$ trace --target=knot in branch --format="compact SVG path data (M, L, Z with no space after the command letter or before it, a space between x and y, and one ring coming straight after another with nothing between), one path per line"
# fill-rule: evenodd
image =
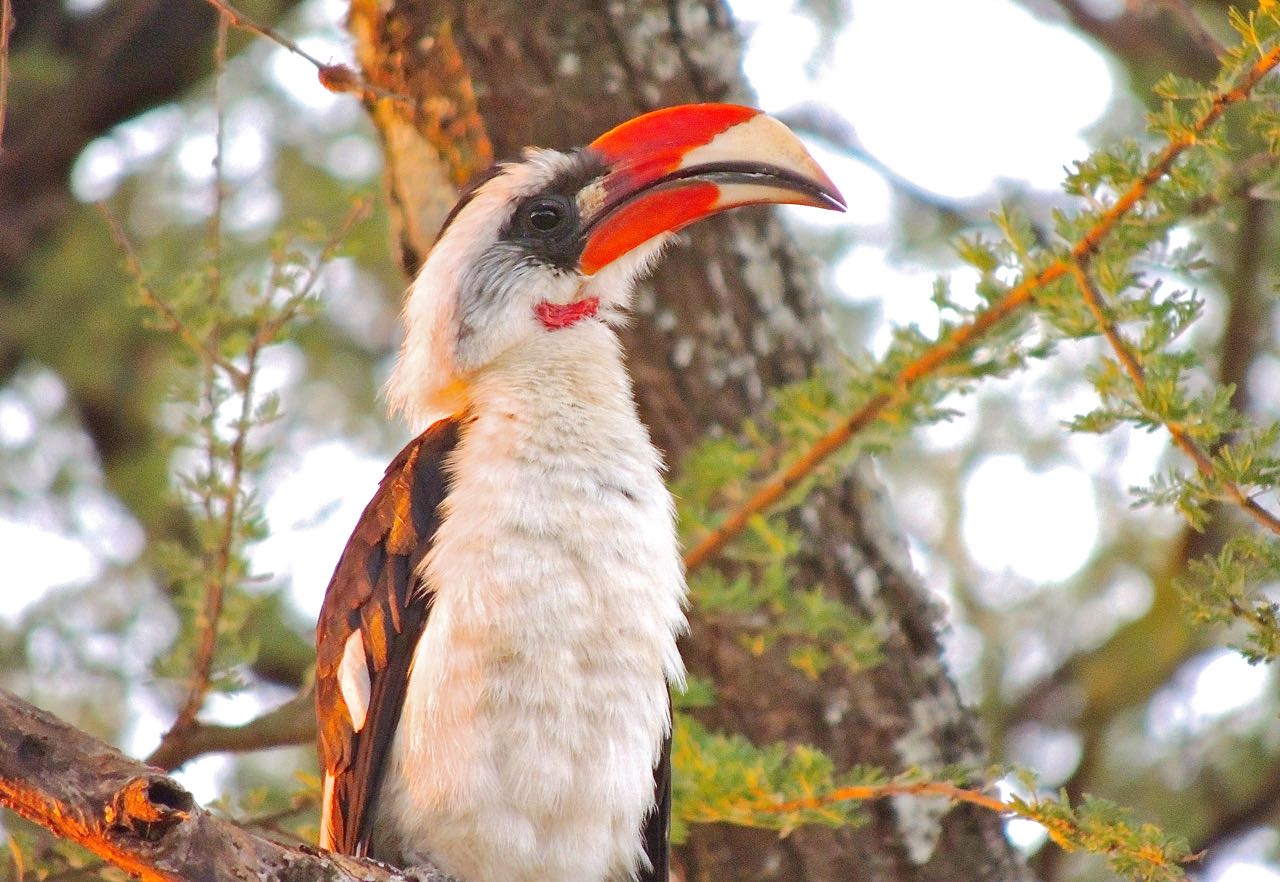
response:
M159 775L143 775L131 779L116 794L105 814L108 827L148 841L155 841L165 834L171 827L187 819L195 806L193 797L173 779Z

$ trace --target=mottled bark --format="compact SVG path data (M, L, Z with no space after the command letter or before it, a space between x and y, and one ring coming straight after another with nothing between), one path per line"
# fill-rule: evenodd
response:
M418 266L448 200L417 198L422 179L407 179L396 171L408 167L436 181L459 179L470 164L446 153L436 137L442 112L476 139L472 116L477 108L497 157L515 155L524 144L560 147L580 144L638 112L667 104L705 100L751 101L739 69L740 44L727 9L713 0L530 4L511 0L459 3L355 0L352 25L368 79L421 101L417 115L387 101L374 109L389 155L391 203L399 217L401 255L407 270ZM982 744L940 660L939 613L910 569L903 543L869 466L809 500L795 516L809 539L800 561L802 585L817 581L881 629L885 662L861 675L833 669L814 682L791 667L781 652L754 657L693 612L693 631L683 647L691 669L714 679L721 700L705 717L713 726L745 732L758 742L786 739L820 745L841 764L873 763L890 769L982 759ZM698 226L639 294L636 321L625 336L643 416L673 465L713 426L731 431L763 406L770 387L803 378L835 356L815 271L772 212L751 209ZM972 807L950 809L907 799L867 807L872 822L858 830L802 829L781 840L771 833L730 827L698 827L677 854L688 880L1015 880L1028 876L1003 836L1002 819ZM417 91L425 83L436 83L443 92ZM460 65L435 54L459 54ZM423 134L406 139L410 125Z
M147 882L241 882L251 879L261 882L356 882L433 882L429 873L412 878L370 861L323 853L313 848L285 845L257 836L196 806L193 797L174 780L132 759L7 692L0 690L0 804L74 842Z

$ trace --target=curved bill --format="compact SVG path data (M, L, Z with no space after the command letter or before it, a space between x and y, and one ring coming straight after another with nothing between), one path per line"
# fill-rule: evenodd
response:
M654 236L677 230L711 214L742 205L766 203L800 204L843 212L846 204L840 192L787 126L753 108L724 104L694 104L668 108L640 116L605 133L586 148L600 156L607 173L578 193L578 206L585 224L585 242L580 262L581 271L590 275Z

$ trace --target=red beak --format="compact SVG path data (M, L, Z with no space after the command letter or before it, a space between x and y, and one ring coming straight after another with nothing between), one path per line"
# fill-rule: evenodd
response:
M579 194L579 208L586 224L586 239L580 262L581 272L590 275L654 236L676 231L699 219L736 206L764 203L791 203L844 211L845 199L792 132L781 123L752 108L725 104L696 104L666 108L637 117L600 136L587 149L600 155L609 171Z

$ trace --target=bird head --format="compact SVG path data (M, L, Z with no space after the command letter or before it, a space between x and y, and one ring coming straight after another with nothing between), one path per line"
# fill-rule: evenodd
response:
M579 150L566 152L528 148L519 162L499 164L468 189L451 212L410 291L405 306L405 339L387 391L392 408L421 423L463 410L470 379L513 349L587 321L619 322L624 317L635 281L645 274L674 233L697 220L739 205L785 202L843 211L845 204L837 189L789 128L754 109L727 104L695 104L661 109L625 122Z

